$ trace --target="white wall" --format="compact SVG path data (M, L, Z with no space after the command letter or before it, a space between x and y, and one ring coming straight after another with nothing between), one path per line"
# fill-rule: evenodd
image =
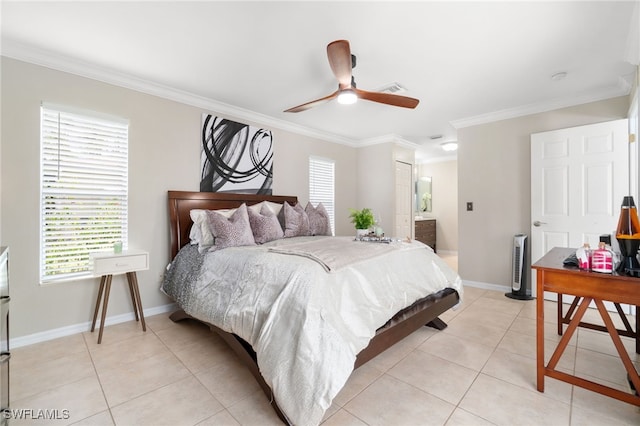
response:
M361 209L366 207L372 209L375 215L380 217L382 227L386 233L394 228L394 186L395 166L393 160L393 151L394 147L391 142L358 148L357 168L358 172L358 186L359 190L351 208Z
M458 129L458 192L459 229L458 269L462 279L505 286L510 286L512 236L518 233L530 233L530 133L552 130L612 120L626 117L629 105L629 98L624 96L593 103L486 124ZM474 202L474 210L470 212L465 209L467 200Z
M126 118L130 120L129 143L129 247L147 249L150 253L150 270L138 273L142 302L145 309L162 306L170 302L159 290L159 278L169 259L169 241L166 190L198 191L199 187L199 135L202 113L216 113L198 108L70 74L2 57L2 90L1 197L0 229L3 244L11 247L11 334L13 338L88 322L92 317L99 280L91 279L41 286L38 282L39 210L39 139L40 105L42 101L71 106ZM336 166L336 234L351 235L353 228L348 219L347 208L356 205L357 149L272 128L274 136L274 194L295 195L305 204L308 199L308 158L310 154L334 159ZM122 276L114 277L108 312L109 317L133 312Z
M418 177L428 176L432 176L432 212L421 214L426 217L432 217L436 219L436 236L438 252L444 251L449 252L458 252L458 173L457 160L447 161L421 164L418 169Z
M366 207L371 209L376 217L380 219L380 225L383 229L386 236L399 237L394 235L396 227L395 203L396 201L395 162L399 161L410 164L413 169L415 161L415 150L392 141L358 148L357 169L358 196L351 208L361 209Z

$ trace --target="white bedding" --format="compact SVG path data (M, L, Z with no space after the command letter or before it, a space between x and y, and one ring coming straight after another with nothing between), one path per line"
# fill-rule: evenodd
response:
M272 390L280 408L294 425L317 425L353 370L356 355L367 346L375 331L397 312L419 299L448 287L454 288L462 295L461 279L427 246L418 242L395 242L388 253L346 265L328 274L320 263L303 256L293 256L269 251L270 245L282 248L310 240L345 238L349 237L298 237L279 240L259 246L230 248L203 255L200 270L191 281L171 270L178 270L174 262L163 285L163 291L176 300L187 314L238 335L250 343L256 352L260 371ZM365 251L378 243L352 242Z

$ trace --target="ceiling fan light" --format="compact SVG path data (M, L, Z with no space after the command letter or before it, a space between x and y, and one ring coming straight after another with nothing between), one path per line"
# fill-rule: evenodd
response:
M442 149L445 151L456 151L458 147L458 146L457 142L448 142L441 144Z
M358 98L356 93L352 90L350 89L346 89L342 91L338 95L337 99L338 103L345 105L353 104L356 103Z

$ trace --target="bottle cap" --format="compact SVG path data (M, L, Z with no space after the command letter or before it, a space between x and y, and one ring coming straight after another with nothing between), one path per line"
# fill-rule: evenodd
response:
M621 207L626 207L630 208L632 207L636 207L632 196L624 196L623 201Z

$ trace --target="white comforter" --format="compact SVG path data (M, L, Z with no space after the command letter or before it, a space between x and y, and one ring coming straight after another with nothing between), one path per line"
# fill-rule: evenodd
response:
M281 240L255 247L233 247L204 255L201 268L194 280L171 279L171 272L162 289L177 301L187 314L242 337L256 350L260 371L273 391L278 404L293 425L317 425L353 370L356 355L367 346L375 331L397 312L423 297L448 287L454 288L462 295L461 279L428 247L418 242L392 242L393 250L327 272L321 264L307 257L271 252L268 247L284 248L311 239L348 237L301 237ZM377 244L352 241L364 250Z

